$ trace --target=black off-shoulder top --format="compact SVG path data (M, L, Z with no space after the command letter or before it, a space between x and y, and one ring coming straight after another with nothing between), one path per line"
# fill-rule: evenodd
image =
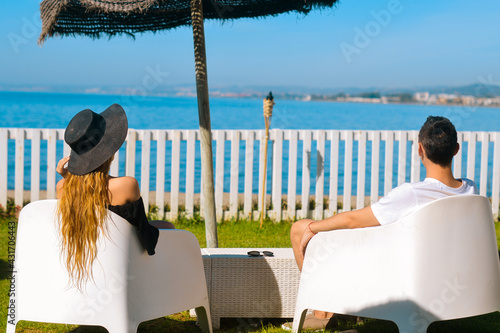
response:
M125 219L135 227L137 231L141 245L147 251L149 255L155 255L155 247L157 243L159 235L159 230L155 227L149 224L145 211L142 196L137 201L131 202L121 205L109 205L108 209Z

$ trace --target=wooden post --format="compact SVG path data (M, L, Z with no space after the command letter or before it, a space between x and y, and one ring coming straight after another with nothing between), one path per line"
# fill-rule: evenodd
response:
M271 91L263 101L263 111L264 115L266 132L265 133L265 142L264 163L262 185L262 206L260 218L260 229L263 225L263 220L266 213L265 201L266 195L266 180L267 170L266 172L267 165L268 147L269 131L272 114L274 103L274 99ZM281 203L278 208L274 208L275 211L281 211ZM281 192L279 195L281 201Z
M198 102L199 123L200 131L200 139L202 170L202 183L204 199L204 210L207 247L210 248L218 247L217 232L217 226L215 212L213 166L212 143L210 115L206 59L205 43L202 0L191 0L191 13L193 32L196 79L196 83Z
M266 204L265 200L266 196L266 189L267 163L268 149L269 127L269 123L268 118L265 118L265 125L266 129L265 132L264 145L265 149L264 154L264 166L263 170L262 187L262 196L261 200L262 206L260 217L260 228L262 228L263 224L264 217L266 213Z

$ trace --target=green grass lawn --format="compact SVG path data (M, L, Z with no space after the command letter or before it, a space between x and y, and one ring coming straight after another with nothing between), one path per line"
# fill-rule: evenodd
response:
M291 222L274 223L270 221L265 221L263 228L259 228L259 222L243 221L225 221L218 225L218 231L219 247L290 247L289 233ZM500 311L492 314L470 318L436 323L432 324L428 331L430 333L467 333L476 332L487 333L500 332ZM8 303L8 295L10 287L10 278L8 257L9 251L8 245L9 237L9 223L13 219L0 216L0 306L3 311L1 312L0 325L2 329L6 327L6 311ZM163 332L200 332L195 323L195 318L190 318L189 313L184 312L161 318L141 324L138 331L142 333ZM280 333L287 332L279 327L286 320L280 319L261 320L244 318L246 319L221 319L221 329L215 332L235 332ZM74 332L103 333L108 331L100 327L80 327L73 325L46 324L31 322L20 322L17 327L17 332L27 332L31 333L44 332ZM339 329L357 328L360 333L387 333L398 332L397 327L391 322L372 319L366 319L363 324L345 323ZM205 225L198 219L187 220L183 219L176 224L177 228L189 230L198 238L201 247L205 247ZM498 243L500 244L500 223L496 223L496 234Z

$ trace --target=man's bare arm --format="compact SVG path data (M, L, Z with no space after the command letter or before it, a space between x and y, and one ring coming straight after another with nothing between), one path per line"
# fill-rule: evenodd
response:
M311 230L315 233L323 231L326 231L342 229L351 229L369 227L375 226L379 226L380 224L376 218L370 206L354 211L344 212L326 219L316 222L310 225Z
M376 226L380 226L380 224L376 218L370 206L361 209L342 213L320 221L310 223L308 228L305 229L299 248L303 259L306 247L311 238L318 232L345 229L352 229Z

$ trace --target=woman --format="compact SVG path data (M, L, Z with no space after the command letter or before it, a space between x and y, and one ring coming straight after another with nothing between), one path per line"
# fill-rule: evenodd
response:
M57 183L58 211L62 241L62 250L72 284L81 291L88 279L92 279L92 266L97 254L97 242L99 238L107 235L107 222L108 210L115 212L136 227L140 242L149 255L153 255L159 234L157 227L165 229L175 228L171 223L163 221L153 221L154 226L148 222L137 180L132 177L112 177L108 174L114 155L124 142L128 131L128 121L123 108L117 104L113 104L99 115L88 109L82 111L75 115L68 125L65 132L65 141L71 148L70 155L60 160L56 170L63 178Z

